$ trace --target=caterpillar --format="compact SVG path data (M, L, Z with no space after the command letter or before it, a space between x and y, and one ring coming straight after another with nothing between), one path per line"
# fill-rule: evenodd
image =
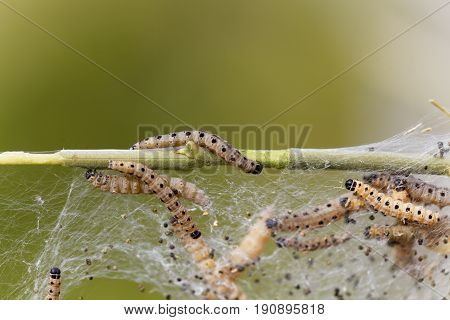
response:
M417 236L416 227L409 225L396 225L388 226L390 225L382 226L376 225L372 225L367 227L364 234L366 238L388 239L393 242L404 243L402 242L407 242L413 239Z
M216 135L207 132L194 130L196 131L189 131L175 132L170 134L155 136L157 137L148 137L132 146L131 150L175 147L185 145L188 141L192 141L199 146L207 149L226 161L241 169L246 173L259 174L263 170L263 166L260 162L249 159L242 155L240 151L227 142Z
M266 222L273 213L271 207L261 212L256 222L251 227L238 246L230 252L228 256L229 262L222 270L222 272L227 273L232 277L235 277L239 274L244 271L245 268L253 263L258 259L265 247L271 235L271 230L266 226Z
M266 220L266 224L269 229L276 230L284 232L289 231L312 229L325 226L332 222L342 218L347 214L351 212L357 211L364 207L365 203L357 197L351 194L346 194L330 201L323 205L318 206L313 209L309 209L292 214L288 214L278 218L271 218Z
M228 278L218 274L215 261L211 256L211 251L206 243L201 237L201 233L197 228L191 217L187 213L186 209L182 206L174 192L169 188L166 180L144 165L139 163L114 161L109 161L108 168L122 173L132 175L141 180L147 185L166 206L172 214L171 222L174 230L174 234L180 239L186 249L193 259L194 262L204 275L204 277L210 287L205 296L210 299L244 299L245 295L235 283Z
M276 241L277 245L281 248L281 247L292 248L298 251L313 251L328 248L332 246L336 246L345 242L351 238L351 236L348 232L338 236L333 235L316 238L308 240L301 240L301 238L297 236L288 239L282 238L278 238Z
M85 178L95 186L101 189L101 190L113 193L130 194L138 194L143 193L148 194L153 193L148 184L147 184L137 177L128 175L123 176L119 175L108 175L89 168L85 174ZM167 176L161 176L160 177L165 180L167 184L174 194L189 200L198 205L204 207L208 206L210 202L209 199L203 190L199 189L196 185L179 178L174 178Z
M54 268L51 268L50 273L48 284L48 291L45 300L59 300L60 294L60 287L61 283L60 279L61 273L60 269L56 267L52 267Z
M450 205L450 193L448 188L442 187L438 187L432 184L424 182L421 179L410 176L392 175L388 173L373 173L363 177L364 181L379 189L386 188L396 189L397 191L406 190L413 201L422 202L426 204L435 204L441 207Z
M417 241L418 244L423 245L432 250L439 253L448 254L450 253L450 245L449 241L450 231L450 224L448 220L444 220L432 226L404 225L382 226L375 225L369 226L365 229L364 234L366 238L389 239L389 243L407 243L413 240Z
M402 225L382 226L374 225L366 228L365 233L366 238L388 239L388 244L394 246L395 261L395 265L401 268L405 267L411 263L413 259L414 253L413 249L415 240L419 235L417 226L409 225Z
M379 192L374 188L369 185L357 180L350 179L345 182L346 189L351 191L363 199L368 204L372 206L375 210L396 218L405 222L408 221L412 221L426 225L433 225L440 221L439 213L411 203L406 203L388 196L381 192Z

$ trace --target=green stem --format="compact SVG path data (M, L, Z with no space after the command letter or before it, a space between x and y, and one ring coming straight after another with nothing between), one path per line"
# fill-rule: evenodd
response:
M292 149L280 150L243 150L242 153L253 159L260 161L266 168L315 169L331 169L361 171L406 171L414 173L449 175L450 159L440 158L418 154L407 154L370 151L356 151L345 149ZM193 146L189 145L180 149L130 150L63 150L52 153L0 152L0 165L55 165L79 167L87 167L106 168L109 160L117 160L142 162L154 169L187 169L196 167L213 166L225 163L224 161L209 152L203 152L201 148L197 149Z

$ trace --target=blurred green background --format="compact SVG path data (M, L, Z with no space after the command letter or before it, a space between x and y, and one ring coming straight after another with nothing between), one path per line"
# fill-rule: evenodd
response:
M212 124L262 124L296 101L436 8L443 1L282 1L132 1L122 2L101 0L89 1L44 0L38 2L7 0L15 9L191 125ZM0 4L0 150L51 150L65 148L83 148L128 147L136 138L137 124L180 124L176 120L6 7ZM310 123L313 127L307 147L323 147L365 143L385 138L418 121L431 107L426 100L433 97L445 105L450 103L449 77L450 71L449 57L450 9L445 8L324 89L276 120L279 125Z
M183 1L127 1L7 0L0 3L0 150L31 150L36 151L83 148L125 148L135 142L139 124L179 125L180 121L169 115L119 81L39 29L32 21L192 126L228 124L264 124L284 109L348 67L439 6L444 1L364 1L356 0L334 1L268 1L262 0L240 1L215 1L205 0ZM416 123L425 115L435 111L426 100L433 97L445 105L450 106L449 78L450 74L450 7L446 7L326 87L272 122L281 126L311 124L312 128L306 147L329 147L361 144L384 139ZM133 284L106 282L105 286L133 286L132 294L106 289L101 296L105 298L135 298L139 296ZM252 147L250 142L237 141L238 146ZM88 285L83 290L96 290Z

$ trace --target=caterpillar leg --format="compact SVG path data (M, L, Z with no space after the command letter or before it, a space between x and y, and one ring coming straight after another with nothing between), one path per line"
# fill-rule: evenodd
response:
M175 147L185 145L188 141L192 141L201 147L205 148L212 152L227 162L239 168L247 173L259 174L263 169L263 165L256 161L247 158L241 154L241 152L226 141L216 135L206 132L194 130L195 131L190 131L176 132L169 134L146 138L143 140L138 142L130 148L134 150L139 149L149 149Z

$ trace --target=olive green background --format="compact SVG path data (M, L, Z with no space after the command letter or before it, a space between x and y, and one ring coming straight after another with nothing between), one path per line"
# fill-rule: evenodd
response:
M330 1L264 1L215 1L205 0L183 1L128 1L0 0L0 150L38 151L83 148L125 148L135 142L139 125L180 125L180 120L194 127L225 124L262 125L321 85L384 44L393 37L439 6L444 1ZM446 7L295 107L271 122L282 126L310 124L312 128L306 147L327 147L357 145L384 139L419 122L424 115L439 112L426 101L432 97L449 107L450 103L449 77L450 73L450 7ZM139 293L133 283L100 279L72 292L69 297L76 298L83 292L90 292L90 298L137 298L162 297L156 293ZM252 147L251 141L233 141L237 146ZM0 205L0 214L7 216L9 212ZM14 228L9 228L8 238L14 237ZM9 189L13 179L1 187ZM0 277L15 276L2 271ZM2 175L12 169L0 168ZM16 168L20 176L26 172ZM11 250L3 244L1 250Z

